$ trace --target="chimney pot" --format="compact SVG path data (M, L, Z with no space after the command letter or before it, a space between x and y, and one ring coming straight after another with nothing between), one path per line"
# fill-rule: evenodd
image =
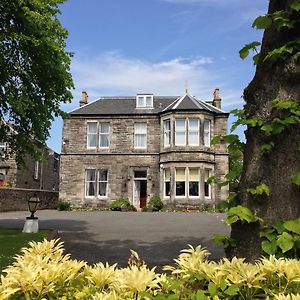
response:
M213 95L213 100L212 102L213 106L217 107L217 108L221 109L221 99L219 93L219 88L215 88Z
M86 91L82 91L82 97L79 103L81 108L83 106L87 104L88 104L88 95Z

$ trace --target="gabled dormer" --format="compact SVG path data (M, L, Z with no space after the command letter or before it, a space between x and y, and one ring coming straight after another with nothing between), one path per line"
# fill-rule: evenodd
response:
M152 109L153 107L153 94L137 94L136 99L136 108L141 109Z

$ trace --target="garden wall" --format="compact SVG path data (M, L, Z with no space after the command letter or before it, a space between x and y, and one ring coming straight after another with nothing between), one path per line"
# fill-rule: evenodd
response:
M28 210L27 200L31 197L36 193L37 197L39 197L40 203L37 209L56 209L58 202L58 191L33 190L35 189L8 188L0 188L0 212L9 211L13 211Z

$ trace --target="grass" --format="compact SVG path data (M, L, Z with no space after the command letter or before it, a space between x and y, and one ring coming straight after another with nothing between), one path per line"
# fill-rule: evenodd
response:
M37 233L22 233L21 230L7 229L0 229L0 275L2 270L13 262L13 257L17 254L19 254L21 249L27 246L30 241L41 241L49 235L49 231L45 230L42 230Z

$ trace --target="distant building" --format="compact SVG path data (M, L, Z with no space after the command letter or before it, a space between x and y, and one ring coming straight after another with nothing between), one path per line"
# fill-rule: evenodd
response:
M25 166L18 166L14 156L10 156L8 159L4 159L5 155L4 154L7 146L6 143L0 142L0 187L11 187L15 188L36 189L55 191L59 191L59 170L60 158L59 154L50 149L47 149L47 153L45 155L45 161L37 161L33 159L30 155L25 155Z
M221 99L217 88L212 101L201 101L187 93L181 97L175 96L155 96L151 94L140 94L130 97L103 97L88 104L87 92L83 92L83 96L79 108L72 111L64 122L60 172L60 200L67 201L76 206L92 206L97 207L106 206L119 197L127 197L132 204L138 208L144 207L152 196L159 195L166 205L173 206L200 207L204 205L213 206L228 197L228 188L221 189L217 184L209 184L208 177L215 176L222 181L228 172L228 156L226 144L211 145L211 139L216 135L225 135L227 131L227 120L229 114L221 110Z

